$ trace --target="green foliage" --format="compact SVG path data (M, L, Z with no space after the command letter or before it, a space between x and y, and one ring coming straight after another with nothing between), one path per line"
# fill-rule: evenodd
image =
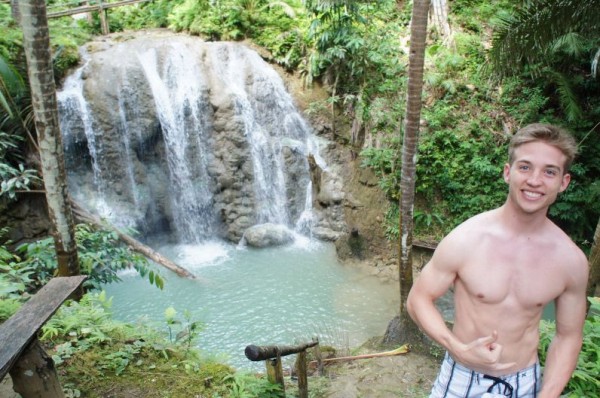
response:
M139 3L126 6L117 7L111 10L110 19L109 18L111 31L132 30L136 30L154 28L166 28L169 24L169 16L174 7L178 6L183 3L183 0L154 0L152 1Z
M33 267L22 267L24 268L15 267L15 264L21 262L20 258L8 251L5 245L0 245L0 322L9 318L12 314L16 312L21 305L23 300L23 295L32 281L31 276L34 272ZM0 238L4 237L8 231L7 227L0 229Z
M375 173L379 179L379 185L392 201L399 201L400 194L398 190L399 186L401 169L400 168L400 153L397 149L392 147L374 148L370 147L361 152L362 162L361 167L370 167Z
M63 336L69 336L69 344L62 348L62 354L55 357L55 361L60 364L74 352L86 350L95 344L103 343L111 340L107 333L121 330L126 326L116 323L108 322L111 318L109 310L112 304L112 299L106 299L106 294L103 290L101 293L86 294L79 302L73 301L59 309L56 315L51 318L43 327L41 339L53 341Z
M22 304L21 300L17 299L9 298L7 299L0 297L0 324L6 320L12 316L12 315L18 311Z
M268 49L272 54L275 61L288 68L294 68L300 61L304 45L304 32L306 28L306 19L302 17L301 3L297 0L279 1L251 0L224 0L216 2L210 2L206 0L186 0L174 7L169 17L170 27L177 31L185 31L205 37L211 40L239 40L247 38L251 38L258 44Z
M230 383L230 398L253 398L257 397L266 398L279 398L284 396L280 385L271 383L267 380L263 378L257 378L256 376L249 374L239 372L229 376L224 380Z
M22 45L21 47L22 34L16 23L11 16L10 5L5 3L0 3L0 58L9 59L15 59L18 55L22 53Z
M81 272L90 276L83 285L88 288L99 289L102 284L120 281L117 271L133 268L142 276L147 276L150 283L162 288L164 281L160 274L149 267L146 259L120 243L117 233L113 231L97 230L86 224L79 224L76 228L76 236ZM57 267L54 248L54 242L52 238L47 238L36 242L24 244L18 247L18 251L25 259L21 266L33 267L36 271L37 284L41 286L54 275Z
M165 340L165 335L146 325L129 325L112 319L110 312L112 300L107 298L105 292L85 294L80 302L69 302L61 307L42 329L41 341L48 346L57 367L61 375L61 380L72 396L102 396L101 391L110 392L116 388L133 389L140 391L169 391L170 396L185 396L198 394L202 396L218 396L228 390L229 382L224 381L233 373L229 367L202 358L198 350L176 342ZM148 380L152 380L152 388L147 387ZM74 384L77 388L71 388Z
M11 199L16 199L16 193L20 190L28 190L33 183L41 183L41 179L37 176L37 171L25 168L24 164L20 163L16 168L8 164L4 163L3 164L0 159L0 197L6 195ZM6 135L0 132L0 140L2 140Z
M172 307L168 307L164 313L168 331L168 335L170 343L180 343L186 346L189 350L203 327L202 323L198 321L191 321L191 313L186 309L180 317L179 313Z
M598 348L600 347L600 298L596 297L587 298L591 303L590 313L585 321L583 336L583 344L581 352L578 359L577 366L563 394L568 397L591 397L600 396L600 381L597 376L600 372L600 352ZM548 321L542 321L540 327L540 344L539 349L541 365L545 364L547 352L555 332L555 323Z
M23 130L27 131L29 122L27 121L30 108L30 102L29 93L22 76L15 66L10 63L0 54L0 196L16 199L16 193L20 190L29 190L31 186L38 185L42 182L35 170L26 167L21 150L24 134Z
M399 205L398 201L390 202L390 207L386 213L384 217L384 221L385 233L386 238L391 241L396 241L400 238L399 213Z
M448 215L456 224L485 209L491 209L502 204L506 196L506 187L501 177L502 167L506 160L505 138L485 130L480 130L480 126L474 123L471 125L470 136L461 136L450 129L445 129L443 122L446 116L441 116L439 130L431 131L427 134L423 134L419 147L419 162L417 168L417 180L416 193L421 195L430 203L434 203L434 213ZM429 120L436 121L436 115L432 114ZM448 230L456 225L446 225Z

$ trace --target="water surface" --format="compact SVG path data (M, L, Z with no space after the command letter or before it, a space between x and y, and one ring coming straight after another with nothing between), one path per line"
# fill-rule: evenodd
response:
M333 245L306 240L289 247L260 249L243 248L220 242L159 247L160 252L198 276L197 280L182 279L167 270L160 271L168 279L163 292L149 285L147 281L133 274L122 275L124 282L107 286L107 293L113 297L113 309L116 318L131 322L141 319L145 322L151 322L166 331L164 310L172 305L180 314L187 309L192 315L192 319L204 322L204 329L197 340L197 345L207 354L216 355L236 368L263 369L263 364L252 364L244 357L244 349L248 344L264 345L279 344L290 345L309 341L316 335L323 344L344 348L355 347L373 336L383 335L388 322L396 313L398 306L398 289L396 284L383 284L377 279L338 263Z

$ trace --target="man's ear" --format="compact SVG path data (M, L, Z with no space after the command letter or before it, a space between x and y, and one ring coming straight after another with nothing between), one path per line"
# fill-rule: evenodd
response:
M504 166L503 171L503 176L504 180L508 185L510 178L510 169L511 167L509 163L506 163Z
M567 173L563 175L560 188L559 189L559 193L560 193L566 190L569 184L571 179L571 175Z

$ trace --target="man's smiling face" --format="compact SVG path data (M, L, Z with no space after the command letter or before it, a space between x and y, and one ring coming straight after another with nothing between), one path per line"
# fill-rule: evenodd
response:
M532 214L541 211L545 214L549 206L556 200L558 193L562 192L567 188L570 181L570 175L565 173L564 166L567 157L557 148L541 141L525 143L515 149L513 163L504 165L504 179L509 185L509 200L520 210L528 214Z

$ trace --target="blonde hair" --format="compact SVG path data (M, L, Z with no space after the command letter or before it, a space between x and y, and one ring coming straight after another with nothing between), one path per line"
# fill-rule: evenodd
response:
M510 140L508 151L509 157L509 164L514 163L514 155L515 149L524 144L537 141L542 141L559 149L566 157L564 168L564 173L568 172L577 153L577 143L571 134L567 131L557 126L548 124L534 123L526 126L517 131Z

